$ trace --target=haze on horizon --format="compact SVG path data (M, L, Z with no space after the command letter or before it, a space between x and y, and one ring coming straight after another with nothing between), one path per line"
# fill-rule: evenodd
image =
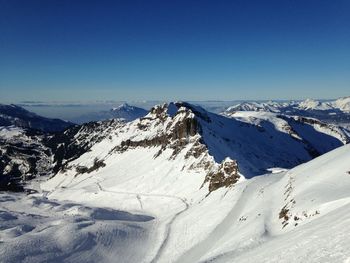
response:
M345 0L333 1L223 1L135 1L40 1L0 0L0 102L43 101L84 101L107 100L124 101L161 100L211 100L300 99L310 98L331 99L349 95L350 69L350 2Z

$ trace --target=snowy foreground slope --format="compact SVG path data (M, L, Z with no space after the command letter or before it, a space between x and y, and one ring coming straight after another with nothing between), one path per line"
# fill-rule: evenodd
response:
M54 178L41 186L44 190L43 194L27 195L3 193L0 195L1 207L1 236L0 257L2 262L63 262L250 262L347 262L350 258L350 193L350 146L346 145L289 171L266 175L247 180L242 180L231 187L218 189L205 198L206 192L197 182L201 175L197 173L176 175L167 170L168 178L163 179L163 190L152 178L157 177L157 173L140 175L136 172L128 176L113 171L81 177ZM148 161L145 157L141 163L145 166Z
M343 144L341 133L328 128L289 119L274 119L270 122L263 122L263 117L247 120L245 116L230 118L209 113L187 104L172 104L153 108L145 118L124 125L119 123L78 158L64 162L64 168L48 181L33 182L31 187L37 189L38 193L27 195L4 192L0 193L0 262L202 262L348 262L350 255L350 145L346 145L290 170L273 168L273 159L278 157L275 151L285 154L285 158L309 154L310 147L322 153ZM321 137L324 142L329 139L329 144L316 144L304 139L306 131ZM270 136L274 136L278 143L293 147L288 151L265 142ZM264 171L267 167L272 173L246 179L255 171ZM263 159L250 158L256 150L256 155ZM247 175L239 168L245 164ZM270 151L271 158L266 157Z

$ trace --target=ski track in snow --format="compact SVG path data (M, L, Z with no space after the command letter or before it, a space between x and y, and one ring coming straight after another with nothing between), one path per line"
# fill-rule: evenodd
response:
M166 228L165 238L164 238L162 243L157 253L153 259L152 259L151 263L154 263L158 261L166 247L170 236L171 230L172 225L175 220L183 213L189 208L189 204L185 201L186 200L180 199L185 205L185 208L174 215L172 219L167 223Z
M141 196L156 197L162 197L175 199L181 201L185 206L183 209L176 213L166 225L165 228L165 232L163 240L156 254L150 262L151 263L153 263L158 262L167 246L167 245L171 232L172 225L177 218L183 213L189 209L189 205L185 199L180 197L169 195L155 194L135 193L131 192L127 192L113 191L105 189L99 182L95 183L97 184L99 190L105 192L117 194L126 194L135 195L140 204L141 209L143 209L141 198Z
M143 209L143 205L141 199L141 197L138 193L137 196L136 195L138 202L139 200L140 207L142 211Z

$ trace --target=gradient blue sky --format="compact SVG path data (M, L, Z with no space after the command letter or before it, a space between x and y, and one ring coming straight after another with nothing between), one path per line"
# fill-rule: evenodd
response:
M350 0L323 1L319 0L233 1L108 1L0 0L0 101L41 100L45 101L98 100L112 99L117 100L197 100L276 99L331 98L350 95Z

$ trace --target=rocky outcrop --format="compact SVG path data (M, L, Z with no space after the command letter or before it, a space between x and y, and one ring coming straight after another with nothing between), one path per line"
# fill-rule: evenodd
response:
M159 156L165 149L172 149L173 151L172 157L174 157L189 143L198 141L199 144L201 129L200 125L192 111L183 107L179 108L176 114L172 117L167 113L169 104L162 105L153 107L150 112L146 117L140 119L137 126L140 131L148 130L152 125L153 129L160 131L153 136L140 140L130 139L123 141L110 152L116 151L121 153L131 148L142 147L161 147L155 158ZM200 148L197 148L192 150L194 151L198 157Z
M137 125L139 133L147 132L151 129L158 131L151 136L138 136L135 138L145 138L140 140L134 139L128 139L123 141L109 152L109 154L116 152L122 153L130 149L134 149L138 147L161 147L154 158L158 157L167 149L172 149L172 154L170 158L176 158L186 147L185 160L193 157L197 160L191 164L187 169L201 169L208 172L203 185L208 185L209 193L223 187L228 187L233 185L239 180L238 167L236 161L228 158L223 161L219 164L216 163L213 157L209 155L208 149L202 138L202 129L200 121L211 122L210 118L204 110L193 106L189 107L187 103L177 103L170 105L166 104L153 107L148 115L140 119ZM176 107L176 112L173 107Z
M45 175L50 176L65 168L67 163L79 157L86 152L96 143L111 135L118 128L123 126L125 123L117 120L109 120L109 121L89 123L79 126L74 126L62 132L52 134L29 128L5 127L0 127L1 131L0 138L0 190L6 190L19 191L23 190L23 185L26 181L36 177ZM96 162L92 169L101 164ZM83 167L80 172L85 170Z
M62 133L58 133L51 136L46 137L44 141L45 145L51 149L53 153L53 157L55 165L52 171L55 173L64 168L67 163L79 157L86 152L95 144L110 136L119 128L124 126L126 122L116 119L111 120L96 122L92 122L77 126L72 127L66 130Z
M52 160L52 150L43 144L43 139L45 135L38 131L17 128L11 127L13 128L2 128L2 133L13 134L6 136L0 136L0 190L6 190L19 191L23 190L23 183L26 181L38 176L49 174L52 170L53 165Z
M104 160L99 160L96 158L95 157L93 165L91 167L81 166L76 167L77 176L79 174L90 173L94 171L96 171L100 169L101 168L105 167L107 165L102 161Z
M241 176L239 175L238 170L238 166L236 161L229 158L224 159L222 163L210 171L206 177L204 184L205 183L209 183L209 193L223 187L229 187L237 183Z

